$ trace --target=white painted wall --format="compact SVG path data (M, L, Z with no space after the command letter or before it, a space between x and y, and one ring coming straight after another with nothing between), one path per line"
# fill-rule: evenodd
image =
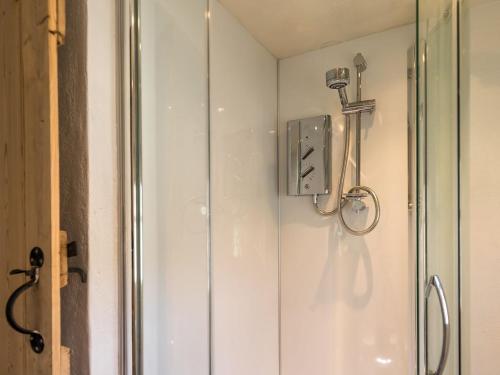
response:
M209 374L209 356L208 233L208 187L209 155L208 108L207 25L205 0L142 0L141 4L142 20L142 133L144 255L144 373L150 375Z
M89 185L88 272L88 308L90 352L90 371L91 375L102 374L119 374L119 347L118 264L118 207L118 159L116 73L116 50L117 46L115 1L87 0L88 24L87 50L88 108L88 181Z
M277 60L266 50L216 1L211 1L210 69L211 130L210 139L211 161L212 286L212 353L213 375L277 375L279 370L278 279L278 184L277 139Z
M500 50L498 40L500 29L500 0L469 7L471 2L465 1L464 21L466 26L462 28L464 48L462 58L463 73L462 78L463 92L461 129L462 133L462 215L462 263L463 313L462 318L463 340L463 369L465 375L495 375L499 373L500 359L498 352L500 345L500 238L498 232L500 205L500 154L498 150L498 143L500 139L500 128L498 124L498 109L500 101Z
M414 26L406 26L280 61L279 68L281 234L281 358L283 375L323 374L335 375L356 374L372 374L397 375L410 373L413 347L411 332L411 281L414 276L407 273L415 254L408 251L407 170L406 150L407 124L407 79L407 51L414 39ZM286 197L286 121L323 114L331 114L333 118L333 152L334 187L337 183L343 147L343 121L337 92L325 87L325 71L337 66L351 67L352 83L355 79L352 60L357 52L362 52L367 59L368 69L363 75L363 98L376 98L377 110L373 116L363 115L362 160L362 183L374 188L381 200L381 221L372 233L363 237L353 237L339 227L337 218L325 218L315 214L310 197ZM349 90L350 98L355 99L355 84L351 83ZM352 186L352 172L350 167L346 185ZM335 198L331 197L326 205L331 208ZM351 167L354 157L351 151ZM353 219L353 213L345 217Z

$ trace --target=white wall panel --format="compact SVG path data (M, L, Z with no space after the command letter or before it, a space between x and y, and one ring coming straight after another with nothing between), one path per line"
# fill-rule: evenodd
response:
M414 39L414 26L406 26L290 58L280 61L279 87L280 125L281 246L282 304L281 309L282 375L320 374L339 375L351 374L398 375L410 373L412 350L411 291L414 275L410 273L413 254L409 254L408 245L407 173L406 143L407 131L407 51ZM375 231L363 237L354 237L341 228L336 217L326 218L320 216L314 211L310 197L286 197L286 121L323 114L331 114L333 119L332 143L334 182L336 187L341 163L344 129L338 93L325 87L325 72L333 67L346 66L351 68L351 84L348 89L352 101L355 97L355 71L352 60L359 51L367 58L368 68L363 74L363 99L377 99L377 109L373 116L363 115L362 156L362 183L372 187L378 194L381 205L381 219ZM352 186L354 179L352 168L354 156L352 148L345 186ZM326 205L331 208L335 199L331 197ZM346 213L346 218L355 219L352 213ZM357 220L368 220L361 215ZM373 205L369 210L373 215Z
M211 183L213 312L212 321L213 342L212 353L214 375L278 375L279 354L278 343L278 198L277 177L278 173L277 152L277 60L255 40L217 1L213 1L211 9L210 77L211 83Z
M206 0L142 0L142 45L142 122L143 188L144 202L143 215L144 235L144 373L148 375L201 375L209 373L208 247L208 133L208 81L207 54L208 50L206 8Z

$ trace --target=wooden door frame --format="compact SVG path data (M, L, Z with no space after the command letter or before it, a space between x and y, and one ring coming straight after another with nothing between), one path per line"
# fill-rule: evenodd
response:
M0 257L1 276L6 278L5 286L0 287L1 302L5 301L15 288L24 282L22 276L8 276L9 271L16 268L30 269L29 254L32 248L39 247L44 251L44 264L40 271L40 281L22 296L16 304L15 314L20 324L30 329L36 329L43 335L45 346L43 352L38 354L31 350L28 338L12 330L2 317L0 327L7 348L0 356L0 361L8 374L50 375L61 374L60 275L59 143L57 45L62 42L64 34L64 2L60 0L0 0L0 141L1 151L0 162L2 177L0 188L2 203L0 207L0 245L4 256Z

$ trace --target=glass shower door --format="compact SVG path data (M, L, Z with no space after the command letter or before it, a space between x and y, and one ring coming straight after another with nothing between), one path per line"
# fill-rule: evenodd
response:
M419 374L455 375L459 374L459 295L458 220L458 168L457 67L456 2L451 0L420 0L419 4L418 21L418 70L419 74L418 95L418 194L419 304Z
M209 374L210 360L209 263L209 180L208 65L207 0L135 0L137 24L141 26L135 54L137 95L137 133L134 138L138 146L135 185L136 201L143 204L136 212L136 270L135 289L139 295L134 302L134 317L137 328L134 358L134 374L156 375Z

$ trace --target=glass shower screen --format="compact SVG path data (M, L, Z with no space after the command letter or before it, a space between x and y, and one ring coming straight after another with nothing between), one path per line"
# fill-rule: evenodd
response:
M209 182L208 71L207 0L185 1L140 0L139 5L141 33L140 38L140 70L141 110L140 126L142 138L142 263L143 277L140 281L142 289L143 374L192 374L203 375L209 373L209 215L208 186Z
M419 305L419 374L435 373L441 375L457 375L459 371L459 288L458 213L458 107L457 20L458 4L451 0L419 0L418 5L418 70L419 74L418 95L418 161L418 197Z

